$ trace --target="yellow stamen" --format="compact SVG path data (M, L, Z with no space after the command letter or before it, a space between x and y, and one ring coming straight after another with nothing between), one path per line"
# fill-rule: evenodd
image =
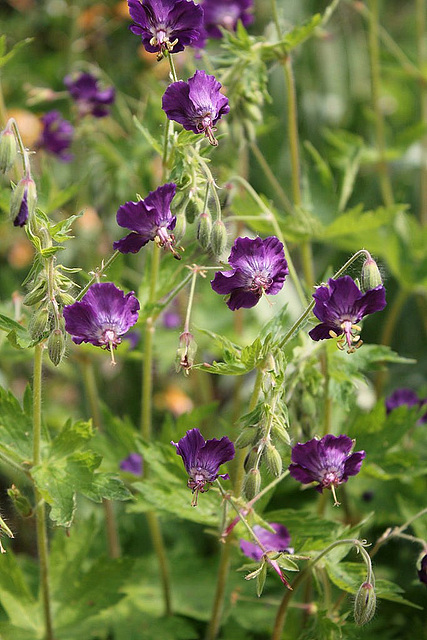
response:
M332 484L330 488L331 488L332 493L334 500L334 506L340 506L340 504L342 503L338 502L335 490L335 485Z
M114 365L115 367L116 363L114 356L114 347L112 341L109 341L109 348L111 355L111 363L113 367Z

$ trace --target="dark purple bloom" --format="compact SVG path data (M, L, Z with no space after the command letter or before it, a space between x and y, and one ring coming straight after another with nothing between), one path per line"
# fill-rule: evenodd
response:
M23 193L21 201L18 212L13 222L14 226L18 226L23 227L27 221L29 212L28 207L28 189L26 188Z
M418 570L418 574L419 580L423 583L427 585L427 552L423 557L421 561L420 569Z
M128 202L118 208L116 219L119 226L132 230L132 232L113 244L114 249L124 253L136 253L150 241L155 241L160 246L170 249L176 258L181 258L174 249L174 235L169 233L176 227L176 217L171 214L170 205L176 191L176 184L168 183L159 187L154 191L149 193L145 199L137 202Z
M203 25L208 37L215 38L221 38L222 34L219 26L231 31L236 30L238 20L241 20L245 27L252 23L253 17L250 12L253 6L253 0L204 0L201 4L204 14Z
M162 107L168 118L181 124L184 128L197 134L203 133L212 145L217 146L218 143L213 134L216 122L229 111L228 99L220 91L221 85L213 75L209 75L204 71L198 70L187 82L181 81L170 84L163 95Z
M114 103L115 97L115 91L114 87L110 87L103 89L98 88L98 81L95 77L88 73L82 73L75 76L69 75L64 78L64 83L78 107L80 116L84 116L90 114L96 117L101 118L108 115L109 111L105 106Z
M220 439L212 439L205 441L199 430L196 428L188 431L184 437L180 439L178 443L171 442L176 448L177 454L181 456L186 470L189 476L187 485L195 495L192 502L192 506L196 506L199 492L203 493L208 490L210 485L219 477L225 479L229 478L228 474L218 474L219 467L226 462L234 459L235 451L233 443L225 436Z
M131 26L130 30L135 34L141 36L143 45L148 52L156 53L159 61L165 52L174 53L180 52L188 45L199 39L202 26L203 10L191 0L140 0L128 0L129 13L136 24Z
M62 118L61 114L55 110L51 110L41 117L41 121L43 125L43 129L41 135L38 146L55 155L63 161L68 162L74 157L67 152L72 142L74 129L70 122Z
M415 406L422 407L427 404L427 399L419 399L416 393L412 390L408 388L401 388L396 390L385 400L387 415L393 410L400 406L405 405L410 408ZM427 423L427 412L418 420L417 424L423 424Z
M285 257L282 243L274 235L264 239L258 237L254 239L240 237L236 239L229 258L229 264L234 268L229 271L217 272L211 283L213 290L220 294L230 295L226 303L231 310L242 308L251 308L257 304L263 293L273 295L277 294L282 288L288 271L288 266Z
M137 453L131 453L128 457L121 461L120 466L121 470L132 474L137 476L141 476L142 472L142 456Z
M336 501L335 487L347 481L349 476L358 475L362 462L365 457L365 451L350 453L355 442L345 435L336 436L329 434L320 439L314 438L303 444L299 443L292 448L291 458L292 462L289 467L290 475L303 484L318 482L317 490L321 493L324 488L332 489L336 505L340 503Z
M29 173L20 180L11 194L10 211L14 226L24 226L30 216L32 216L35 210L37 199L36 185Z
M71 334L73 341L77 344L85 342L110 350L114 363L113 351L121 341L122 336L138 321L139 302L132 292L126 295L112 283L95 283L88 290L81 300L71 305L65 306L63 311L66 331Z
M253 531L267 552L268 551L273 551L291 553L294 551L289 547L291 538L287 528L283 525L276 523L270 523L270 526L275 530L274 534L258 525L253 525ZM246 556L258 562L260 561L263 556L263 550L255 543L240 538L240 549Z
M310 337L316 341L335 337L344 334L343 339L337 343L342 350L346 342L349 352L354 351L360 337L357 333L361 330L357 323L365 316L381 310L386 306L385 289L381 284L363 294L350 276L344 276L335 280L331 278L328 282L328 286L319 286L313 295L315 302L313 314L322 322L309 332Z

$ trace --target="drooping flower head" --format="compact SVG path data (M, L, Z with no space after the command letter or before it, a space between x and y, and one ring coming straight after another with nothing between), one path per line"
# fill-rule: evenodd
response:
M253 0L204 0L201 4L204 13L203 24L207 36L216 39L223 37L219 26L231 31L235 31L239 20L242 22L245 27L253 22L253 16L250 12L253 6Z
M132 453L120 462L120 468L121 470L132 474L137 476L141 476L142 472L142 467L143 463L142 456L137 453Z
M67 152L73 140L74 128L70 122L62 118L61 114L56 110L52 110L43 115L41 119L43 127L39 141L38 146L55 155L64 162L72 161L73 155Z
M215 126L218 120L229 111L228 99L220 91L221 85L213 75L209 75L204 71L198 70L187 82L181 81L170 84L163 95L162 107L168 118L181 124L184 128L197 134L204 134L212 145L217 146L218 143L214 136Z
M11 194L10 205L10 214L13 219L14 226L24 226L29 218L34 214L37 201L37 192L35 183L31 176L29 170L24 177L20 180Z
M421 408L427 404L427 399L419 399L416 393L412 390L408 388L398 388L387 398L385 402L387 414L400 406L406 406L410 408L417 406ZM427 412L418 420L417 424L427 424Z
M362 451L351 453L354 443L347 435L336 436L329 434L320 439L314 438L303 444L299 443L292 448L291 458L292 462L289 467L290 475L301 483L307 484L313 482L318 482L316 488L321 494L324 488L331 489L335 500L335 505L339 504L336 499L335 488L340 484L347 482L349 476L353 476L358 474L366 454Z
M253 531L267 552L272 551L291 553L294 551L289 547L291 538L287 528L283 525L276 523L270 523L270 526L274 529L275 533L269 531L258 525L253 525ZM255 543L240 538L240 549L246 556L256 561L260 561L263 555L263 550Z
M256 305L263 294L276 295L282 288L289 269L285 257L282 243L274 235L264 239L258 237L254 239L240 237L236 239L229 257L229 263L233 268L229 271L217 272L210 284L216 293L228 295L227 305L232 311L241 308L250 308Z
M72 337L73 342L79 344L86 342L110 350L113 364L114 360L113 351L121 341L122 337L138 320L139 302L132 292L125 294L112 283L94 283L88 290L81 300L71 305L65 306L63 312L66 330Z
M84 116L90 114L98 118L106 117L110 112L106 107L114 102L115 98L115 91L114 87L109 87L101 90L98 85L98 79L88 73L81 73L76 75L69 75L64 78L64 83L78 107L80 116Z
M337 343L342 350L346 343L349 353L354 351L361 343L359 333L361 329L358 324L364 316L380 311L386 306L385 289L382 285L376 287L363 294L351 277L346 275L335 280L331 278L328 282L328 286L319 286L313 295L315 302L313 314L322 322L309 332L310 337L316 341L331 338L343 335L343 339Z
M154 241L160 246L169 249L177 259L181 259L174 249L174 236L170 233L176 226L176 216L171 214L170 206L176 192L176 184L168 183L159 187L154 191L149 193L145 199L135 202L128 202L118 208L116 219L119 226L132 230L131 233L113 244L114 249L124 253L136 253L150 241Z
M420 581L421 582L427 585L427 553L422 557L421 562L420 568L418 571L418 577Z
M203 493L207 491L212 483L219 477L225 479L229 478L228 474L218 474L219 467L226 462L234 459L235 451L233 443L225 436L220 439L212 439L205 441L199 430L196 428L188 431L184 437L180 439L178 443L171 442L176 448L177 455L181 456L186 470L189 476L187 485L195 495L192 502L192 507L197 505L198 492Z
M136 24L131 26L130 30L135 34L141 36L143 45L148 52L157 53L157 59L161 60L165 52L174 53L180 52L187 46L200 38L200 31L202 27L203 10L191 0L128 0L129 13Z

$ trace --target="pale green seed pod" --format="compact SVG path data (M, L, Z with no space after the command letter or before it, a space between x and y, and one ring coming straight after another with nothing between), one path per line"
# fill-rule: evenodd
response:
M280 454L274 445L270 441L266 447L264 453L266 463L269 470L273 475L277 477L281 474L283 465L282 460Z
M261 475L259 469L253 468L247 473L244 482L243 492L247 500L251 500L253 498L259 493L261 485Z
M49 316L49 311L47 307L42 307L34 312L29 325L29 332L31 336L34 340L40 339L46 331L48 326Z
M272 434L273 438L277 439L285 444L290 445L291 443L289 434L285 427L275 422L272 426Z
M216 258L220 258L224 252L226 248L227 244L227 231L225 226L222 220L215 220L212 227L211 235L210 240L211 248L213 253Z
M13 167L17 154L17 146L15 136L12 130L7 127L2 133L0 137L0 170L3 174L7 172Z
M64 306L71 305L75 302L75 298L73 296L66 292L61 292L57 295L57 299L60 304Z
M36 287L25 296L22 301L25 306L32 306L41 302L46 295L46 288L45 283L43 283Z
M369 256L365 261L362 267L361 278L361 289L364 294L367 291L375 288L383 284L381 274L377 264L373 258Z
M64 355L66 342L65 337L63 333L60 329L55 329L50 335L48 341L48 354L51 361L55 366L59 365Z
M252 469L256 461L258 455L257 452L257 447L253 447L249 453L247 455L244 462L244 467L246 472L247 472L251 469Z
M200 245L202 249L206 250L210 247L212 226L212 220L211 216L209 212L205 212L199 215L198 224L197 237Z
M248 427L243 429L235 441L235 447L242 449L255 444L258 440L258 429L252 427Z
M376 596L374 588L372 584L368 582L364 582L360 587L356 595L354 606L354 619L357 626L362 626L368 623L374 616L376 608Z

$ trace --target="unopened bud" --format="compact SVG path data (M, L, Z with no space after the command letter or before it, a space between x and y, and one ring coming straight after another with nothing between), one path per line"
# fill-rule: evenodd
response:
M60 304L64 306L74 304L75 300L75 298L71 295L65 292L61 292L57 295L57 299Z
M275 422L272 426L272 434L273 438L277 438L280 441L288 445L290 445L291 444L289 434L285 427Z
M356 595L354 606L354 618L356 625L361 626L365 625L373 618L376 607L376 597L374 588L372 584L368 582L364 582L360 587Z
M242 449L248 447L246 446L254 445L258 439L258 430L252 427L248 427L243 429L235 441L235 446Z
M23 495L17 487L13 483L12 486L7 489L7 493L16 509L22 517L30 517L33 512L32 506L27 497Z
M226 248L227 244L227 231L225 226L222 220L217 219L213 224L212 228L210 241L211 247L213 253L216 258L220 258Z
M7 125L3 132L1 133L0 138L0 171L4 173L8 172L12 167L15 161L17 153L17 146L15 136L12 129Z
M51 361L55 366L59 365L63 357L65 350L66 341L63 332L59 329L55 329L50 335L48 341L48 354Z
M40 339L46 331L49 319L49 311L47 307L43 307L34 312L29 325L29 332L31 336L34 340Z
M184 237L186 230L186 217L183 213L176 216L176 224L174 229L173 232L175 239L176 242L178 242Z
M205 251L209 248L211 240L212 221L211 216L209 212L206 212L199 215L198 224L197 237L200 245Z
M280 475L282 471L282 460L280 454L274 445L270 441L266 446L264 454L267 466L270 472L276 477Z
M244 467L246 472L247 472L251 469L252 469L257 459L258 455L257 451L258 451L257 447L255 447L251 449L251 450L247 455L244 462Z
M261 475L259 469L253 467L247 474L244 481L243 492L247 500L251 500L253 498L259 493L261 485Z
M373 258L369 256L365 261L362 267L361 278L361 289L363 293L375 288L383 284L381 274L377 264Z
M24 226L28 218L34 214L37 200L37 192L35 182L28 176L21 179L11 194L10 207L10 213L15 226Z
M46 288L44 282L38 286L33 289L33 290L26 294L22 301L25 306L32 306L42 301L46 294Z

